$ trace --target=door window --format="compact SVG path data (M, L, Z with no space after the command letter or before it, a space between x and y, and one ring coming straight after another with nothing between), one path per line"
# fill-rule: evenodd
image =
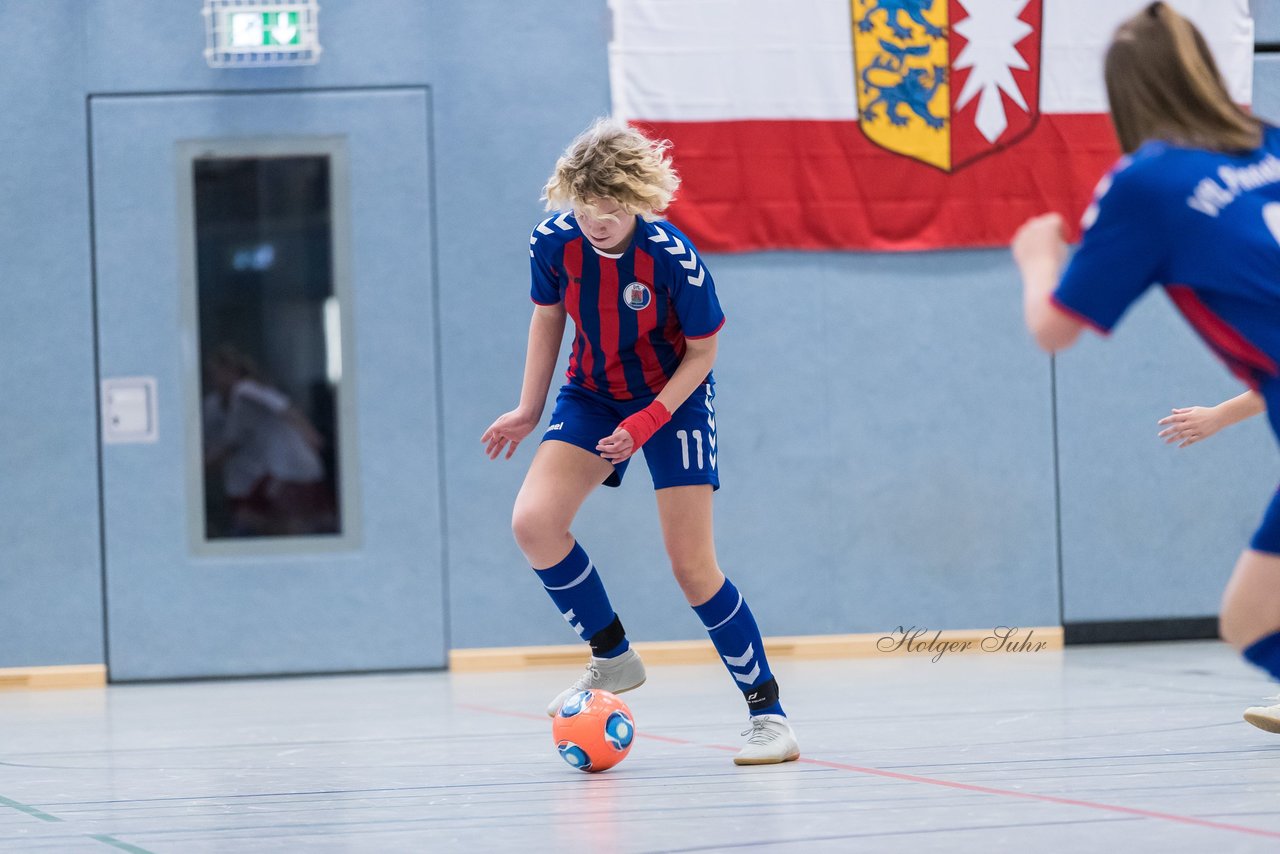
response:
M344 526L340 485L351 473L342 470L339 443L346 441L337 406L343 383L342 311L335 282L335 252L332 163L329 154L245 155L221 156L207 152L190 157L194 236L195 307L200 371L199 416L204 540L209 541L265 537L306 537L342 535Z

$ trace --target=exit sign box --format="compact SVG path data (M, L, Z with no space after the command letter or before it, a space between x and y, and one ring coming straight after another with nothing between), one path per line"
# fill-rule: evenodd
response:
M205 57L211 67L254 67L316 64L321 52L318 35L318 0L206 0L203 12L206 20L207 42Z

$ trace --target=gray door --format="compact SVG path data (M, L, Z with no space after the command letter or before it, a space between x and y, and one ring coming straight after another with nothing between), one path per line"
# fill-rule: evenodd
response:
M112 680L123 680L433 667L445 665L444 611L430 190L428 92L420 89L249 94L93 97L90 110L102 451L108 663Z

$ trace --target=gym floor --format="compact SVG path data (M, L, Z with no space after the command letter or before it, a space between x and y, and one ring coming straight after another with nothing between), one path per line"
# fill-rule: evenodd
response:
M804 756L783 766L737 767L731 761L746 721L741 699L721 666L651 666L648 684L626 696L640 733L627 760L611 771L590 775L572 769L557 756L542 707L576 672L556 668L480 674L431 673L114 686L104 690L0 693L0 852L322 852L551 851L904 851L1089 850L1255 852L1280 850L1280 739L1245 724L1239 714L1273 688L1221 643L1180 643L1069 648L1066 652L945 655L936 663L917 657L779 662L775 668Z

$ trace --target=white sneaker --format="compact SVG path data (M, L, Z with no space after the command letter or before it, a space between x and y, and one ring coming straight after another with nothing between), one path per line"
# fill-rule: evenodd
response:
M547 715L554 718L566 699L582 690L597 689L619 694L637 688L645 682L646 677L644 665L633 647L617 657L604 659L592 656L585 671L574 684L557 695L547 707Z
M1280 733L1280 703L1268 706L1257 706L1246 709L1243 716L1246 721L1258 728L1273 733ZM1265 698L1271 701L1280 701L1280 696Z
M741 734L749 736L746 745L734 758L734 763L738 765L751 765L774 764L796 760L800 755L797 739L785 715L764 714L750 717L751 727Z

